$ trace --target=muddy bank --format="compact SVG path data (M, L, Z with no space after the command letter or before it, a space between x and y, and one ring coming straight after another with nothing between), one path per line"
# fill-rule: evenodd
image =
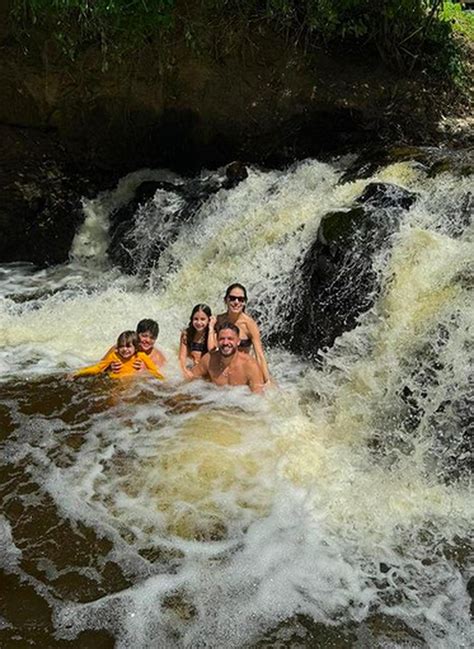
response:
M465 109L448 88L420 73L402 77L383 65L377 57L356 51L307 50L302 44L262 23L255 27L233 21L227 25L224 38L219 24L195 21L200 30L194 43L180 26L120 57L105 57L98 44L83 46L71 61L44 27L30 28L26 39L8 19L10 0L0 0L0 42L0 77L3 99L0 105L0 124L54 133L78 166L86 164L122 172L145 166L167 166L182 172L221 165L235 159L275 166L296 159L362 146L379 140L401 140L426 144L446 137L464 140L466 127L441 136L437 126L442 115L460 116Z

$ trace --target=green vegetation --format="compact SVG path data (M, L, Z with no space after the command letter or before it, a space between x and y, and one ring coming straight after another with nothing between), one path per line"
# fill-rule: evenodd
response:
M206 33L218 24L246 24L248 36L264 22L285 33L290 40L301 42L309 49L315 47L333 47L356 53L362 50L375 52L385 63L405 73L417 68L423 68L453 79L462 77L462 49L453 36L454 29L472 35L474 20L472 16L463 16L459 5L441 0L272 0L196 0L189 2L174 0L13 0L13 17L27 35L35 24L47 27L66 53L73 59L84 46L94 43L100 44L105 55L110 57L115 53L122 55L175 27L186 39L191 46L200 49L199 40L205 41Z
M68 57L74 59L81 48L94 43L99 43L105 56L114 52L122 54L145 43L163 30L171 26L175 0L13 0L12 17L25 36L29 36L33 26L46 27Z
M460 2L444 2L442 13L443 19L451 22L454 31L461 34L471 41L474 41L474 12L467 12L462 10Z

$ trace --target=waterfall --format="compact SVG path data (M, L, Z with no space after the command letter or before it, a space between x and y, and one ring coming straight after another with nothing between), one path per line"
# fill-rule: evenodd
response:
M415 160L382 166L366 178L346 179L347 158L329 162L306 160L284 170L248 169L248 176L231 189L224 184L222 169L190 180L167 172L138 171L85 205L87 219L74 241L70 264L38 273L26 266L4 267L0 314L0 379L6 410L0 415L6 431L2 459L8 480L1 526L5 570L42 598L53 611L46 635L67 640L101 632L115 638L118 647L163 647L326 646L339 641L345 646L460 648L473 644L468 592L472 497L469 480L470 449L467 429L471 389L469 364L474 318L471 294L473 251L471 179L447 171L435 176ZM247 286L250 310L260 324L275 386L261 398L242 388L220 390L204 382L182 383L176 360L180 333L194 304L204 302L220 313L225 287L236 280ZM69 370L100 358L123 329L131 329L144 316L160 321L159 344L169 357L163 385L149 380L112 388L100 378L69 383L63 378ZM309 314L317 312L317 242L329 249L325 309L335 305L333 342L321 344ZM334 218L352 220L350 235L337 241L337 254L321 236ZM375 186L411 197L406 203L368 204L363 195ZM144 181L157 185L126 217L116 215ZM110 232L115 217L116 243L128 274L114 262ZM360 309L344 311L349 300L360 301ZM345 299L337 301L339 286L345 286Z

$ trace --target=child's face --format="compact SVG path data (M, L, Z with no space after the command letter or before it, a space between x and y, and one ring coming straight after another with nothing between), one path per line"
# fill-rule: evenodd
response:
M138 334L139 343L139 347L142 352L148 353L152 350L156 341L156 337L153 336L150 331L146 331Z
M120 357L125 360L129 359L135 354L136 350L135 346L131 341L117 347L117 352Z
M209 318L204 311L198 310L193 316L192 320L192 324L195 330L199 332L205 330L209 323Z

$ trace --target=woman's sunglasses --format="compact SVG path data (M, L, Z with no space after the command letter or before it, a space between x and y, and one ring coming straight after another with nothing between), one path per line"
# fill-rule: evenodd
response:
M246 299L246 298L242 296L230 295L227 298L229 302L236 301L237 301L241 303L245 303Z

